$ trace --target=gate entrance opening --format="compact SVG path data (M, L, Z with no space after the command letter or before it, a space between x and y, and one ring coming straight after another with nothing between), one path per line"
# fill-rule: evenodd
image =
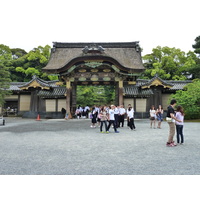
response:
M76 103L78 107L78 105L85 106L90 106L90 107L94 105L100 106L107 105L115 104L115 86L113 85L106 85L86 86L78 85L77 88L76 98L77 102Z

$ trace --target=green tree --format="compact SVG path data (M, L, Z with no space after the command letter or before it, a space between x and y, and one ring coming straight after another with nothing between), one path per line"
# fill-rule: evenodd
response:
M191 46L195 49L194 52L199 55L200 58L200 36L199 36L195 38L195 44Z
M11 66L11 63L12 55L10 50L9 47L1 44L0 47L0 106L2 106L3 105L5 96L10 94L10 91L6 90L10 87L10 75L9 70Z
M114 97L115 93L114 86L78 86L77 89L77 102L78 106L79 104L83 106L90 105L88 106L98 105L102 105L114 103Z
M182 105L185 111L186 116L184 117L187 119L199 119L200 117L200 79L196 79L191 83L187 84L184 89L185 90L180 90L175 93L177 94L173 94L171 97L176 99L177 100L177 104Z
M162 47L158 46L152 50L152 53L144 56L143 58L144 62L144 65L146 69L142 77L143 78L149 79L153 77L157 74L163 79L168 80L185 80L191 78L190 68L191 70L195 65L196 67L196 56L193 52L189 51L187 54L179 49L166 47Z
M194 51L197 55L196 62L197 64L192 67L189 72L192 74L192 78L194 79L196 78L200 78L200 36L198 36L197 38L196 36L195 43L195 44L191 46L195 49Z
M11 72L12 76L11 75L12 81L19 81L17 82L24 81L29 81L31 80L33 75L36 75L45 80L50 80L55 79L58 77L56 76L50 76L45 73L42 72L42 68L46 65L49 59L50 55L50 47L51 46L47 45L45 47L39 46L36 48L27 53L22 49L17 48L15 49L11 49L12 53L13 61L12 59L13 65L13 67Z

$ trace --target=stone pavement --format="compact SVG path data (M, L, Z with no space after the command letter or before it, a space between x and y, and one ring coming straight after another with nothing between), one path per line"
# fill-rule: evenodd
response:
M99 128L90 128L90 120L86 119L61 120L45 120L37 121L32 119L10 118L6 118L6 126L0 126L0 174L3 175L185 175L200 175L200 136L199 131L200 127L200 123L185 123L184 128L185 144L174 147L165 147L168 136L168 124L165 122L162 123L162 129L150 129L150 124L149 120L135 120L137 131L132 131L126 127L118 129L121 133L116 133L111 129L111 133L107 134L100 133Z

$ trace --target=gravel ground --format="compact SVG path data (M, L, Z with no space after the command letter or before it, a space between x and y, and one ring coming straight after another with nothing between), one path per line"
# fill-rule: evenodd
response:
M6 126L0 126L0 174L3 175L200 175L200 134L199 136L200 123L185 123L184 130L185 144L174 147L165 147L168 136L168 124L165 122L162 123L162 129L150 129L150 124L149 120L135 120L136 131L132 131L126 127L117 129L121 132L116 134L112 129L110 134L100 133L99 128L90 128L90 120L84 119L63 120L63 119L37 121L32 119L10 118L6 118Z

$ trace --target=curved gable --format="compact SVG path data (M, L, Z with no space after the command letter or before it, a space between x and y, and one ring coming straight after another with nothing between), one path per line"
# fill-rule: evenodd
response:
M76 61L93 60L105 60L109 61L127 71L141 73L144 69L142 62L141 55L141 51L139 47L138 42L133 42L131 43L75 43L54 43L54 45L51 52L51 56L49 62L46 67L43 68L44 71L57 73L62 72L69 68L69 67L74 65Z

